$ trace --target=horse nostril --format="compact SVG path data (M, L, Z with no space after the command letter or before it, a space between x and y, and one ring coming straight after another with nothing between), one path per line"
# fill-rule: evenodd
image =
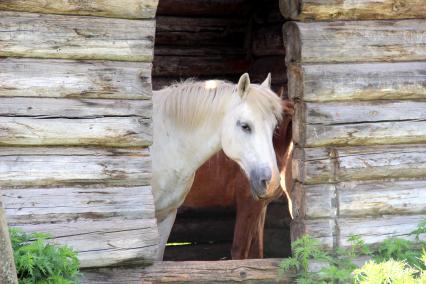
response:
M267 187L268 181L267 179L261 179L261 181L260 182L262 187L265 188Z

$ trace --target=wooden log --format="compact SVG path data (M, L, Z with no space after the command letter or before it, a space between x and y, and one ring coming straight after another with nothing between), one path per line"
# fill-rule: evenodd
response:
M189 16L193 17L208 16L240 16L248 14L250 6L249 1L245 0L235 0L231 1L225 0L211 0L207 1L203 0L193 0L189 3L184 0L160 0L158 7L157 15L161 16L165 15L174 16Z
M282 23L276 25L258 26L254 28L254 31L252 37L252 51L253 55L258 56L269 56L278 55L285 56L285 48L283 44L282 31Z
M392 144L415 143L421 143L426 141L426 133L424 129L426 117L426 104L422 101L411 101L380 101L358 102L298 103L296 106L296 120L293 127L294 139L299 145L309 147L317 147L329 145L336 145L340 146L351 145Z
M395 61L417 61L426 60L426 42L425 38L426 28L426 20L398 20L394 21L350 21L303 23L299 22L288 22L283 25L284 41L284 45L286 48L286 60L287 64L294 63L331 63L348 62Z
M250 79L255 83L262 83L266 78L269 72L271 73L272 85L286 85L287 81L286 74L286 69L284 56L269 56L267 57L262 57L254 61L251 65L249 71Z
M277 283L293 283L295 275L292 271L283 275L282 278L277 280L278 272L278 266L281 260L279 259L257 259L255 260L244 260L210 261L206 262L200 261L176 262L169 261L163 262L156 262L151 266L144 269L140 268L104 268L88 270L83 270L81 284L89 283L94 284L108 283L123 284L144 283L228 283L236 282L241 283Z
M0 40L2 44L0 51L0 56L5 57L61 58L66 59L89 59L151 62L153 57L155 26L155 20L136 20L116 19L84 16L70 16L0 11Z
M297 182L291 194L293 209L293 217L296 218L311 219L330 218L335 217L337 213L336 198L336 187L334 184L306 185Z
M347 100L358 100L417 99L426 99L426 93L426 62L402 62L400 63L376 63L334 64L291 64L288 68L288 82L289 94L292 99L299 99L310 102L342 101Z
M5 146L78 146L84 145L91 146L105 146L118 147L141 146L149 146L152 142L152 137L151 120L137 117L112 117L90 118L66 118L44 117L0 117L0 145Z
M17 275L11 243L8 226L4 209L3 208L3 202L1 194L0 197L0 253L1 257L0 270L0 283L18 284Z
M132 264L138 264L143 266L151 264L155 258L158 249L159 239L158 231L155 218L149 219L127 220L119 219L112 221L81 221L50 224L29 224L17 226L28 232L46 232L53 236L51 241L56 243L68 245L77 251L81 268L113 266Z
M239 57L241 58L246 57L246 49L239 47L210 47L206 46L196 47L187 47L183 48L178 46L168 45L157 45L154 50L155 57L160 56L174 56L178 57L182 56L197 57L210 57L214 56L231 57Z
M425 215L400 216L384 216L376 218L346 218L339 219L338 223L340 231L339 242L341 246L349 246L348 238L352 234L358 234L367 243L365 244L375 245L382 242L386 239L394 237L414 240L414 236L409 234L416 229L419 223L425 219Z
M37 188L16 188L2 189L6 213L10 224L22 226L29 224L58 223L65 222L103 220L117 221L120 219L153 219L155 210L150 186L136 187L91 187Z
M339 20L365 20L390 19L426 18L426 8L423 2L418 0L413 0L395 1L391 0L373 1L357 1L345 0L341 1L335 0L280 0L280 9L283 16L288 19L295 19L303 21Z
M233 19L219 18L199 18L177 17L159 16L156 21L157 25L156 29L155 40L155 45L189 46L193 48L195 46L199 47L204 46L212 47L213 46L229 46L244 48L246 41L246 31L248 20L237 18Z
M78 148L64 148L60 147L56 148L37 148L25 147L15 148L3 147L0 152L0 185L2 188L11 187L58 186L81 185L79 186L97 184L107 186L132 186L149 185L151 177L151 162L148 149L128 149L112 148L108 149Z
M0 98L0 116L11 117L21 117L47 118L51 117L60 118L79 118L83 119L106 117L139 117L145 119L151 119L152 103L147 100L124 100L90 99L76 99L54 98L1 97Z
M147 18L155 18L156 8L158 4L158 0L145 0L141 1L135 0L126 0L118 2L113 0L104 0L88 1L80 0L74 1L64 0L60 1L54 0L4 0L0 2L0 10L11 11L57 14L87 15L107 17L128 18L144 19Z
M172 56L157 56L154 58L153 69L153 76L193 77L204 76L216 76L214 75L222 76L236 74L241 74L247 71L250 61L245 58L237 57L223 58L223 56L201 57L196 57L184 56L180 57Z
M150 99L152 95L151 88L151 63L120 62L98 61L86 61L31 59L0 58L0 97L57 97L80 98L146 99Z
M302 236L307 234L320 242L323 247L329 249L335 247L336 224L334 219L318 219L312 220L294 219L291 224L291 238L292 242L293 242Z
M380 146L348 147L332 148L313 148L295 149L293 156L293 177L299 181L308 184L314 184L333 183L345 181L382 179L399 178L423 178L426 173L426 154L425 145L385 145Z

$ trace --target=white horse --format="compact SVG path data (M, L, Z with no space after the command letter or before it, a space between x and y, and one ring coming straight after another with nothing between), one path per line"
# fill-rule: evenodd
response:
M272 136L277 123L281 118L282 109L281 100L270 88L270 73L262 85L250 84L249 74L245 74L240 77L237 85L228 82L214 80L202 82L185 82L172 85L154 93L153 102L153 144L151 148L153 177L152 178L152 188L155 201L156 216L160 235L160 247L157 260L162 260L165 246L174 222L178 208L183 202L192 185L195 171L213 155L222 149L229 158L236 161L250 180L253 195L257 198L265 198L280 185L280 176L272 143Z

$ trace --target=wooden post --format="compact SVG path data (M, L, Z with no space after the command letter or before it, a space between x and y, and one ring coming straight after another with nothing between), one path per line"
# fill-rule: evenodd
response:
M16 270L13 256L13 252L11 246L8 228L3 207L2 199L0 194L0 257L0 283L16 284L18 283Z

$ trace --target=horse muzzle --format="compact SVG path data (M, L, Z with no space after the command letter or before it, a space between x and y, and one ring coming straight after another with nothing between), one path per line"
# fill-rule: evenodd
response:
M272 176L272 172L270 168L268 167L260 167L262 168L257 168L250 171L250 180L251 190L253 195L255 199L264 199L268 197L268 186L271 180Z

